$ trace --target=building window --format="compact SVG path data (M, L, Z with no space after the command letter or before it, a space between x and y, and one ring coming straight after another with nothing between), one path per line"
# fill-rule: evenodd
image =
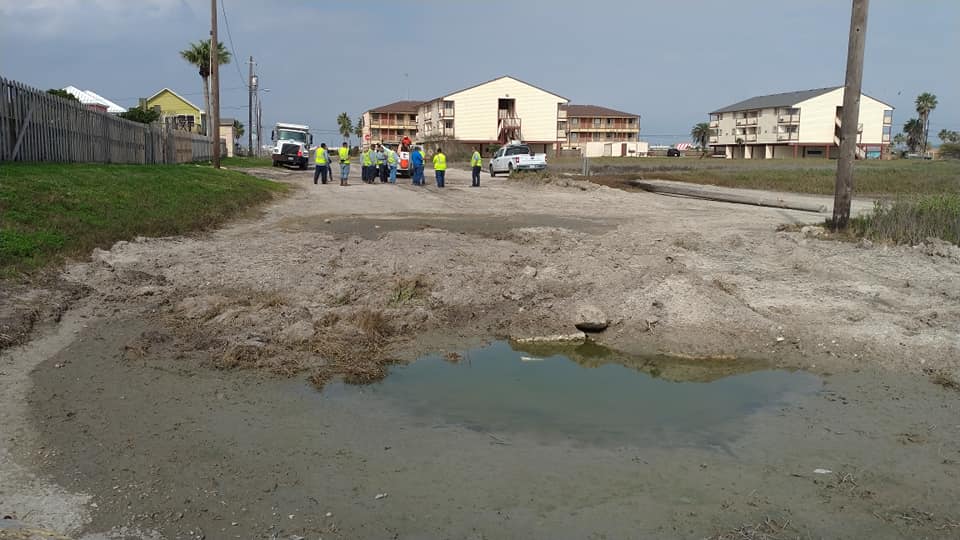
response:
M579 142L579 134L575 132L569 134L569 140L572 142Z
M569 119L569 123L571 127L579 127L580 123L580 118L575 117Z
M886 124L890 124L892 123L892 119L893 111L891 110L884 110L883 123Z
M606 125L609 126L613 125L613 120L614 119L608 118L606 120Z
M444 120L444 128L448 129L452 129L454 124L453 120Z
M594 118L593 121L593 127L598 128L601 126L601 119L599 118Z
M566 125L568 124L564 121L558 121L557 125L557 129L560 131L566 130Z
M629 118L627 123L629 124L627 125L633 126L635 123L636 118Z

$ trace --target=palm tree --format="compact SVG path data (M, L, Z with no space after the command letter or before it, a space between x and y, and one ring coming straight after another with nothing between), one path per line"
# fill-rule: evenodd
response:
M952 130L942 129L938 134L938 138L944 143L956 143L960 142L960 133Z
M692 141L700 147L701 151L701 158L705 155L709 138L711 134L711 129L708 122L695 123L690 133Z
M923 127L922 142L923 153L926 155L929 132L929 118L930 114L936 107L938 103L936 95L926 92L919 94L915 101L916 109Z
M362 116L358 117L357 121L354 126L354 130L353 133L357 136L359 141L362 143L363 131L363 120Z
M922 146L922 141L924 133L923 123L919 119L911 118L903 125L903 132L906 137L906 143L910 152L916 152L918 148Z
M183 59L197 67L200 76L202 80L202 88L204 99L204 105L208 120L210 117L210 102L209 79L211 63L210 39L194 43L190 43L188 48L180 51L180 55ZM222 42L218 42L217 56L219 65L229 64L231 60L231 55ZM206 129L207 122L204 122L204 129ZM212 130L207 130L212 136Z
M340 134L349 142L352 134L354 130L353 124L350 118L346 112L342 112L337 118L338 129Z
M237 145L237 141L241 140L245 132L244 124L238 120L236 118L233 123L235 141L234 139L233 143Z

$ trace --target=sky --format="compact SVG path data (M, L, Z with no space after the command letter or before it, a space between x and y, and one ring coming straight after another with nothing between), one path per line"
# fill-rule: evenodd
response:
M646 1L498 0L472 1L410 0L385 2L373 0L220 0L220 39L234 54L233 64L221 67L221 116L247 120L247 57L254 56L262 94L265 134L276 120L310 124L319 142L338 142L335 117L345 111L355 120L365 110L403 99L430 99L506 74L569 98L572 103L600 105L641 115L641 139L666 144L689 140L689 130L711 110L757 95L843 85L850 14L850 0L730 0ZM191 42L209 37L210 1L203 0L0 0L0 75L41 89L78 86L129 107L167 86L203 108L200 76L177 54ZM913 101L920 92L936 93L939 103L931 118L931 140L941 128L960 130L960 0L873 0L870 4L862 91L895 107L894 122L898 128L915 113Z

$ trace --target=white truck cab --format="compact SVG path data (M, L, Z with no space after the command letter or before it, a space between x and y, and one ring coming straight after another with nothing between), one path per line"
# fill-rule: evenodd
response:
M313 136L309 132L309 126L305 125L277 122L271 134L271 139L274 143L272 150L273 166L294 165L302 170L306 169L309 161L310 151L313 141Z

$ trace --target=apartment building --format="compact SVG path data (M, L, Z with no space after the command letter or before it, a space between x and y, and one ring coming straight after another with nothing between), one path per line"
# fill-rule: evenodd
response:
M362 117L363 121L362 137L361 146L366 147L375 143L398 144L406 136L414 140L417 136L417 121L418 109L423 102L410 100L396 102L369 110L363 113Z
M562 145L562 149L577 149L584 148L586 143L596 142L613 143L630 143L637 142L639 138L640 115L624 112L593 105L580 105L568 104L561 107L561 118L559 123L558 130L566 132L566 140Z
M562 96L509 76L504 76L421 103L417 112L417 139L423 141L453 140L464 146L504 143L511 140L522 140L537 152L558 151L566 141L565 129L561 129L561 108L570 101Z
M827 158L839 156L840 131L844 90L843 86L758 96L710 112L710 145L716 154L723 154L726 158L760 159L811 157ZM857 157L862 158L880 158L888 155L891 141L893 106L861 93L857 139Z

